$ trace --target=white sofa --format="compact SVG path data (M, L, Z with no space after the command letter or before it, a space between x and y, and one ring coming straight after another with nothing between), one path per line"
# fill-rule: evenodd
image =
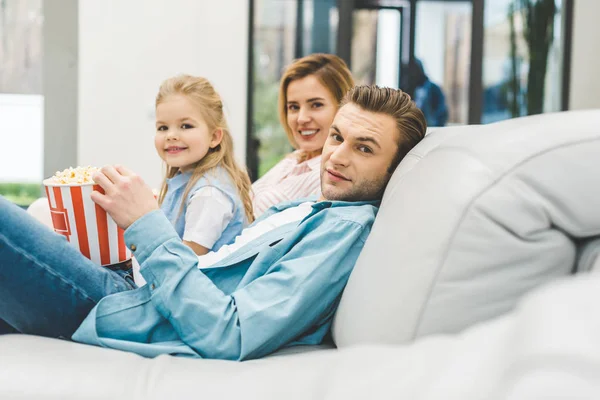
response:
M402 161L387 188L375 225L348 283L335 318L332 335L336 345L285 349L264 359L239 363L215 360L194 360L164 356L149 360L132 354L62 341L22 335L0 336L0 399L128 399L199 398L223 399L392 398L423 399L568 398L600 398L600 275L589 274L600 262L600 109L521 118L489 125L436 129ZM587 272L574 278L573 272Z

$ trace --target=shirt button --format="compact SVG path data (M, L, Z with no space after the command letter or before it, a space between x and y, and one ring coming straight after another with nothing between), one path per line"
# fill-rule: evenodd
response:
M130 247L131 251L136 251L137 248L135 244L132 244Z
M153 282L150 286L151 290L154 290L156 287L154 283Z

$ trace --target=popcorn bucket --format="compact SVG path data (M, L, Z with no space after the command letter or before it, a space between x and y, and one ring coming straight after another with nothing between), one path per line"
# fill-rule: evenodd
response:
M123 229L119 228L111 217L100 206L93 202L90 196L94 189L104 194L103 189L98 185L92 183L76 184L68 184L56 183L49 179L43 181L49 204L52 221L55 232L65 236L69 242L85 256L97 264L103 266L129 260L132 256L125 244Z

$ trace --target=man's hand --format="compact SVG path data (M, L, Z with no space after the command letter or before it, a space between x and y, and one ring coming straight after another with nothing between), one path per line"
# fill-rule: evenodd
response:
M134 222L146 214L159 208L156 200L150 187L137 175L125 168L117 165L118 166L105 166L92 177L96 183L102 187L105 193L103 194L97 191L93 191L91 195L92 200L104 209L114 220L119 227L126 229Z

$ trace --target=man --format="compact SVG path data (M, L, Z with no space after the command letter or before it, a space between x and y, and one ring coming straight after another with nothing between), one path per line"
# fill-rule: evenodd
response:
M285 346L321 343L328 331L342 291L368 235L386 184L399 162L424 136L426 125L423 115L406 94L390 88L356 87L349 92L334 120L323 150L321 172L322 197L317 202L304 200L277 205L242 233L232 245L200 257L183 244L157 205L150 188L137 176L123 167L105 167L93 179L104 188L105 194L93 192L92 199L107 211L125 232L125 240L139 262L147 284L138 289L124 271L114 271L94 265L58 235L50 232L7 201L0 199L0 315L5 333L12 330L45 336L71 338L76 341L129 351L151 357L161 354L240 360L261 357Z

